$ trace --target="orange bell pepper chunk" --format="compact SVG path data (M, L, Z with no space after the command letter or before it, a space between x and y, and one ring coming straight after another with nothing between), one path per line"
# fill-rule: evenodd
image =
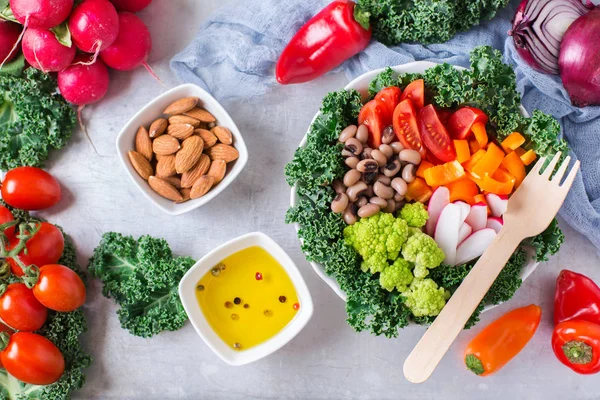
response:
M508 153L515 150L525 143L526 139L519 133L517 132L513 132L502 141L501 144L502 148L504 149L506 153Z
M475 204L474 197L479 194L479 190L476 184L472 180L466 179L461 179L461 180L453 182L445 186L449 189L450 195L450 202L461 200L471 205Z
M465 171L463 167L457 160L445 163L441 165L430 168L425 171L425 177L426 183L430 186L439 186L448 184L454 182L463 178L466 176Z
M404 198L408 201L417 201L423 203L427 202L431 197L434 191L426 183L424 179L417 177L413 182L409 183L407 187L407 191Z
M514 150L514 152L520 157L526 153L526 149L525 151L524 149L520 147Z
M457 162L462 163L468 160L469 160L470 156L471 156L470 151L469 144L467 140L453 140L457 156Z
M521 156L520 156L523 163L526 166L530 165L537 157L536 153L532 150L528 150Z
M471 172L472 168L479 162L486 153L486 150L481 149L474 153L469 160L463 163L462 164L465 170Z
M481 148L481 147L477 141L478 140L472 139L474 140L470 140L469 143L470 152L473 154L480 150Z
M478 143L481 148L485 148L488 142L488 136L486 130L485 125L483 122L479 122L474 124L471 128Z
M481 204L479 203L487 204L487 202L484 194L479 194L475 195L473 201L475 202L472 204Z
M501 165L516 179L515 187L519 188L519 186L525 178L526 174L525 167L521 159L516 152L512 151L504 157Z
M491 143L488 148L486 153L476 165L472 169L470 172L477 177L482 178L488 175L492 176L499 166L500 166L505 155L504 151L497 146L495 144Z
M417 177L424 178L424 172L428 169L434 166L433 164L426 160L422 160L421 163L418 168L416 174Z
M477 184L481 190L488 193L492 193L500 195L506 195L511 194L515 183L515 178L506 171L500 167L492 176L486 175L482 178L480 178L469 173L468 178Z

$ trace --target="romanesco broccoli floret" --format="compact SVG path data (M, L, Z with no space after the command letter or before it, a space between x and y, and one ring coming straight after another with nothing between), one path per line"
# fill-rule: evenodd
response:
M380 282L381 286L391 292L395 288L400 292L406 291L413 280L413 275L411 271L411 266L409 262L399 257L393 264L385 268L380 274Z
M415 317L433 316L437 316L441 311L450 297L450 292L440 287L431 279L419 279L415 278L412 282L408 291L404 292L402 296L405 296L405 304L411 311Z
M429 217L428 211L426 209L423 203L416 202L407 204L401 209L399 216L406 221L409 227L419 228L424 227Z
M439 247L433 238L421 232L422 233L415 233L408 238L402 249L402 256L407 260L415 264L415 269L412 273L416 276L414 277L423 278L428 275L428 270L436 267L441 264L445 257L444 253Z

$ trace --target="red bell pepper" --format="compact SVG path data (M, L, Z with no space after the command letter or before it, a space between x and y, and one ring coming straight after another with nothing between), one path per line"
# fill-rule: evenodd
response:
M356 8L356 2L345 0L335 0L302 26L283 51L276 65L276 79L281 84L287 84L307 82L324 74L366 48L372 37L367 15Z
M558 360L579 374L594 374L600 372L600 325L582 320L569 320L558 324L555 328L552 337L552 344L553 350Z
M554 306L554 322L557 324L567 320L575 319L588 321L600 325L600 288L592 280L581 274L566 270L562 270L557 279Z

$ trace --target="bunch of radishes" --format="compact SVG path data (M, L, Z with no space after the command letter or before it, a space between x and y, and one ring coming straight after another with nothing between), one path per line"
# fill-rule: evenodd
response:
M435 190L428 204L429 219L426 226L426 232L434 238L439 247L443 250L446 257L444 263L451 266L463 264L481 256L494 239L502 227L503 223L503 215L506 211L508 201L508 197L489 193L486 197L486 203L479 203L471 205L461 201L450 202L450 191L445 187L441 186ZM488 207L491 214L488 217Z
M146 62L151 49L151 37L148 28L133 12L140 11L150 4L152 0L83 0L74 7L74 0L10 0L10 8L15 18L22 26L8 21L0 21L0 58L3 64L16 56L20 39L22 52L26 60L31 66L44 72L58 72L58 88L63 97L71 103L80 106L97 102L104 97L108 89L109 77L107 66L116 70L127 71L143 65L152 73ZM58 40L61 31L65 32L68 27L67 40Z

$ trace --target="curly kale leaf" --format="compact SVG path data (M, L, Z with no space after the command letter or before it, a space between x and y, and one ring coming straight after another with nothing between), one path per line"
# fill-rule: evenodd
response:
M546 230L540 234L531 238L525 240L524 243L534 249L535 253L534 257L536 261L541 262L548 261L549 256L556 254L564 241L564 234L560 228L556 219L553 220Z
M76 115L74 110L62 97L57 91L56 81L49 74L45 74L33 68L28 68L21 77L0 74L0 170L6 170L21 166L41 166L48 156L50 149L62 149L70 138L76 122Z

